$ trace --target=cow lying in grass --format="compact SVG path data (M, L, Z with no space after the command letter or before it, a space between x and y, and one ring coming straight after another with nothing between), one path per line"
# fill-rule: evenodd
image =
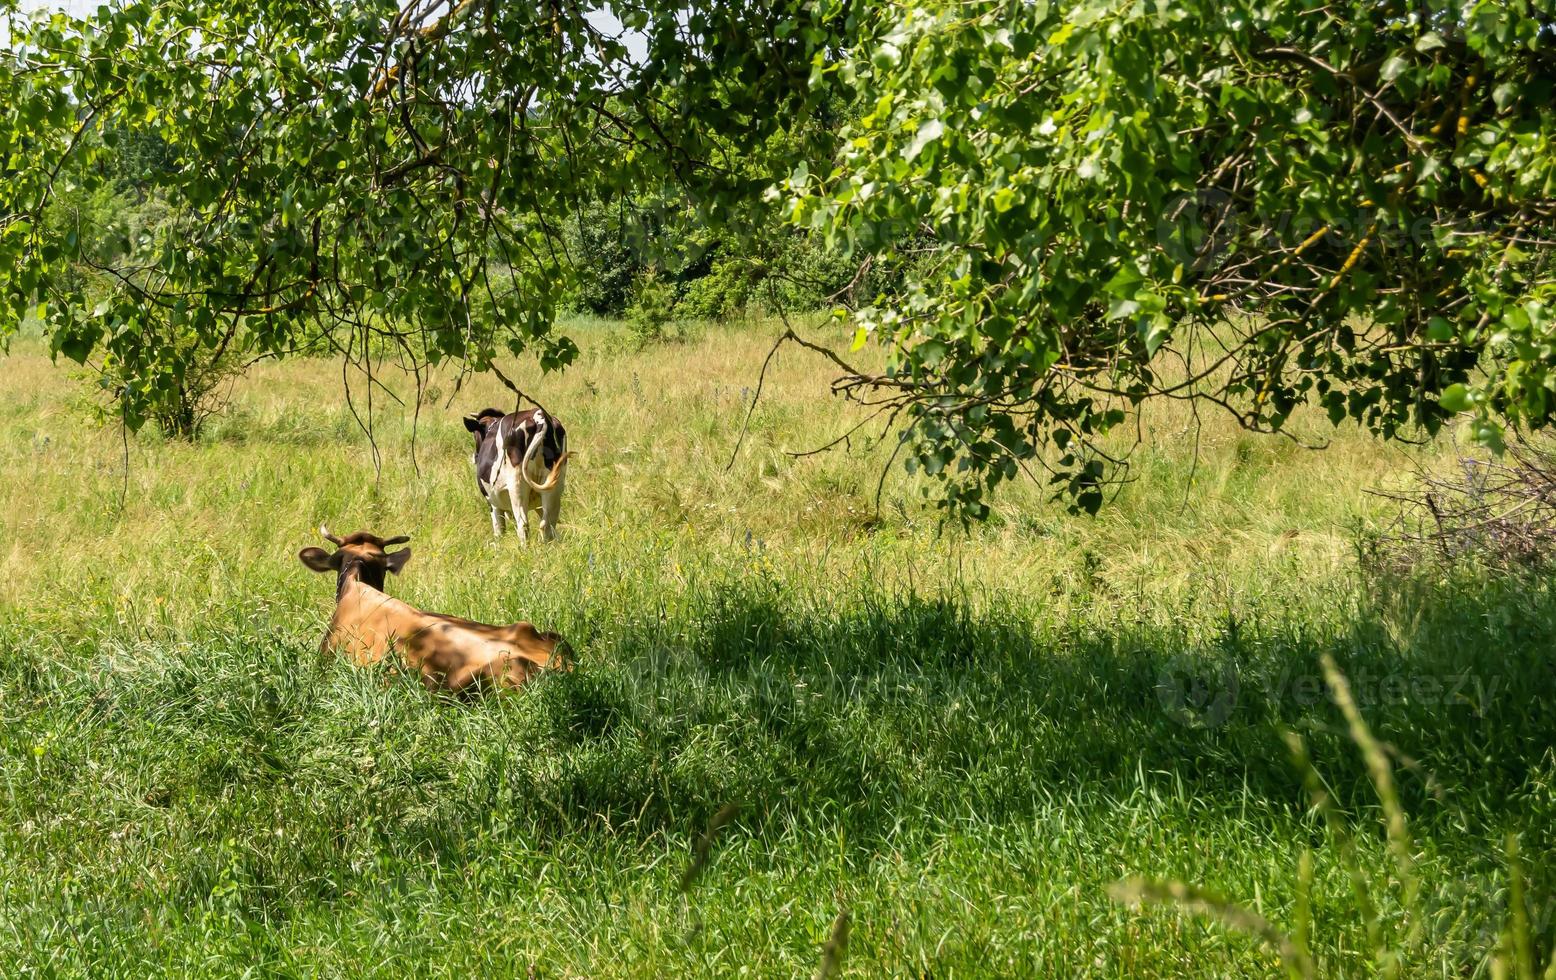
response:
M566 431L560 422L539 408L531 412L504 414L499 409L489 408L463 419L466 427L475 437L475 451L472 457L478 488L490 508L494 536L501 537L504 513L513 520L519 541L527 543L527 517L529 510L540 510L539 528L543 541L555 540L567 460Z
M499 627L452 616L423 612L384 593L386 571L398 574L412 555L409 548L387 553L386 548L409 540L404 536L383 539L362 531L339 539L321 526L321 534L338 548L332 554L313 546L298 553L303 565L317 572L337 572L336 608L320 652L337 651L359 665L376 663L396 648L407 664L419 670L424 686L458 692L483 683L515 687L546 667L570 668L567 645L557 633L542 633L527 621Z

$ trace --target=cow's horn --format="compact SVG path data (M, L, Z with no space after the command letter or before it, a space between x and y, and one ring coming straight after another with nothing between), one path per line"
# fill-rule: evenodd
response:
M321 524L319 529L322 536L327 540L337 546L342 545L342 540L330 532L326 525Z
M406 535L399 535L383 541L383 547L387 547L398 544L406 543L410 540L410 536Z

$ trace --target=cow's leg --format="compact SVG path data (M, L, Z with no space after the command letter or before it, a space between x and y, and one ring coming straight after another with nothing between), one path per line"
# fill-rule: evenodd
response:
M526 486L520 491L523 495L522 507L521 511L524 516L527 523L531 511L539 511L539 501L533 490ZM542 540L544 540L544 529L542 525L540 529L542 536ZM539 523L539 516L537 512L537 523Z
M522 482L515 471L510 476L508 483L508 490L511 509L511 515L515 525L516 534L522 544L527 545L527 515L523 493Z
M503 531L502 518L502 514L496 504L490 504L491 520L494 537L501 538Z
M557 536L556 530L559 519L562 489L560 485L541 494L541 506L540 529L543 540L548 542L555 541Z

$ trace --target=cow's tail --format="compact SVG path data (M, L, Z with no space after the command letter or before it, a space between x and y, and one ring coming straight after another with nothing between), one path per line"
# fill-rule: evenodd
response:
M542 484L535 483L529 476L529 466L536 452L542 447L547 431L549 418L543 416L538 427L527 448L519 469L521 479L535 492L546 492L552 490L559 482L562 470L570 454L565 449L550 469L546 481Z

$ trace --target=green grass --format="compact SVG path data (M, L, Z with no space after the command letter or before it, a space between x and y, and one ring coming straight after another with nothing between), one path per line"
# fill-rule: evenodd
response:
M1097 520L1067 517L1035 487L1015 487L999 499L995 519L968 534L940 526L909 478L890 474L875 518L882 446L791 460L847 428L850 412L826 397L827 366L783 352L734 466L727 464L770 330L710 330L688 343L629 353L605 324L581 324L584 358L562 378L523 377L568 424L574 457L558 546L494 542L472 485L461 413L512 399L486 379L432 378L411 460L411 410L375 395L382 473L342 402L338 364L263 366L234 390L231 411L195 446L132 438L126 475L119 432L83 425L81 388L25 339L0 366L0 947L24 975L296 975L793 976L813 973L837 912L850 912L846 975L1270 975L1280 969L1273 949L1203 919L1113 903L1107 887L1127 875L1188 880L1240 901L1289 932L1297 925L1299 853L1314 853L1312 945L1326 976L1366 975L1374 959L1334 832L1312 812L1280 734L1299 730L1347 818L1389 942L1404 938L1405 976L1489 975L1507 907L1506 833L1520 835L1537 950L1551 949L1556 842L1556 592L1548 581L1370 581L1351 561L1352 528L1378 515L1362 488L1397 481L1411 460L1444 457L1451 445L1405 452L1303 417L1298 434L1334 440L1323 453L1154 412L1133 482ZM413 535L414 558L390 591L428 609L560 630L579 652L579 670L468 705L430 696L406 676L318 658L333 588L295 559L319 525ZM1423 895L1405 910L1371 780L1321 683L1323 653L1336 655L1377 735L1416 765L1396 767ZM726 802L742 804L692 888L680 890L696 839ZM410 404L415 392L387 368L384 381Z

